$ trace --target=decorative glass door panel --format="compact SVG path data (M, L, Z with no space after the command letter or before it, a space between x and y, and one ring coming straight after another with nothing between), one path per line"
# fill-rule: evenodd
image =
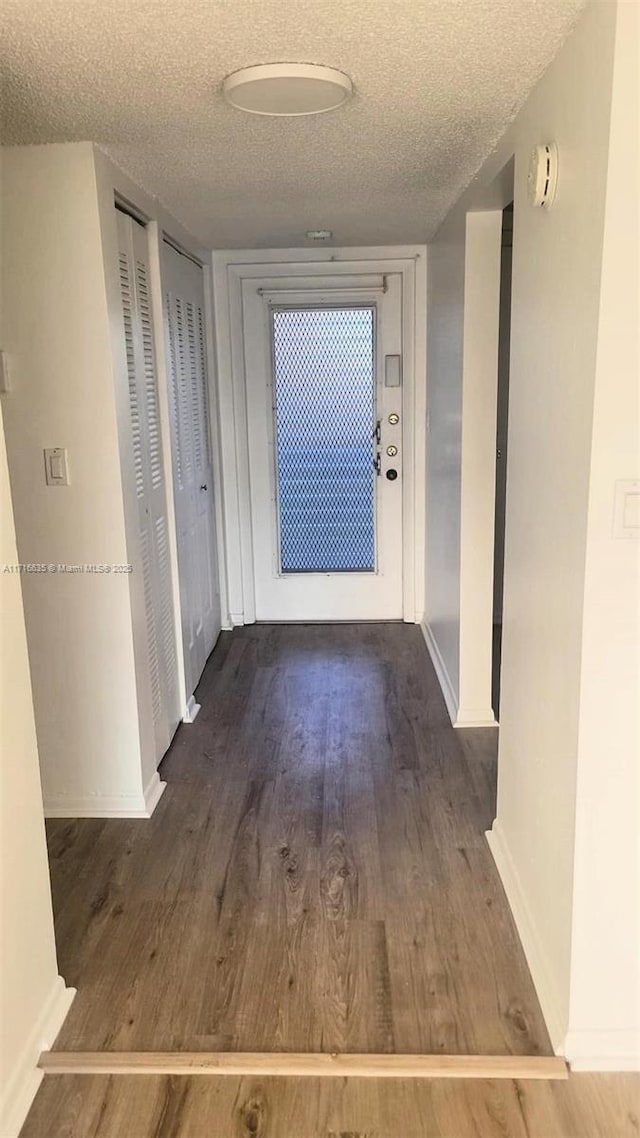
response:
M318 572L375 572L376 560L375 488L375 309L371 307L272 309L271 320L274 385L275 443L280 570L283 574Z

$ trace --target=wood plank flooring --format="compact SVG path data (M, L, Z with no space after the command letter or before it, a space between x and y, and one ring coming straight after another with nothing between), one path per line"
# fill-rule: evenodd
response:
M535 1055L551 1052L550 1045L522 951L483 833L494 817L495 736L491 730L460 738L451 726L418 628L386 624L351 626L252 626L224 635L208 665L197 695L203 709L193 725L181 727L160 772L169 785L151 821L53 820L48 829L60 971L79 993L55 1047L62 1049L455 1053Z
M639 1132L638 1075L578 1075L560 1082L340 1079L126 1076L46 1076L20 1138L636 1138Z
M405 625L253 627L223 635L197 690L202 710L194 725L181 727L160 772L169 785L151 821L51 821L48 830L60 972L79 993L56 1044L57 1050L378 1052L522 1056L550 1054L550 1045L513 922L483 835L494 817L495 733L453 732L419 630ZM567 1083L312 1078L46 1075L21 1138L444 1138L638 1138L637 1081L633 1076L572 1076Z

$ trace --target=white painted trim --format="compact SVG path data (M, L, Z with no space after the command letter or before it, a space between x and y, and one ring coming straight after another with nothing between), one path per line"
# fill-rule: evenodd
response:
M214 504L217 564L219 591L221 626L225 628L225 621L228 611L228 586L225 568L225 557L226 539L223 503L223 474L221 441L222 427L218 397L216 335L214 295L214 285L210 257L203 267L203 276L205 303L205 314L210 426L213 453L212 459L214 482Z
M194 722L201 709L201 705L196 702L194 695L191 695L187 702L182 721L186 724L190 724Z
M498 723L491 708L475 708L459 708L454 726L457 728L480 727L497 727Z
M593 1031L581 1030L567 1032L564 1053L573 1071L585 1071L636 1072L640 1071L640 1033L632 1030Z
M459 708L456 727L493 725L495 721L491 706L493 641L494 525L496 487L496 439L502 211L469 211L465 226L463 342L460 516L459 645Z
M414 407L413 416L414 454L413 458L415 475L413 488L414 504L413 526L414 534L414 594L415 606L413 622L420 623L425 612L426 554L427 449L427 311L428 251L423 255L418 254L415 260L413 334Z
M226 266L232 264L240 266L274 264L298 265L306 269L310 262L314 264L330 263L335 266L344 262L357 262L388 258L409 260L424 255L425 245L408 245L406 246L356 246L316 248L284 248L267 249L215 250L213 254L214 262Z
M560 1012L560 1001L552 978L553 974L527 901L526 894L513 858L498 820L496 819L491 830L486 832L486 838L504 888L524 951L554 1051L558 1055L564 1054L566 1028Z
M145 789L144 794L145 812L144 817L151 818L159 801L166 788L166 782L162 781L156 770L150 779Z
M226 580L228 584L229 622L235 625L255 621L255 601L244 363L242 284L245 279L358 275L395 272L403 275L403 350L412 381L405 387L412 396L413 437L402 442L409 455L414 489L408 496L409 509L404 530L404 554L408 581L414 578L410 595L404 598L404 619L413 623L423 608L424 572L424 528L425 442L422 431L426 403L426 296L426 246L275 250L216 251L212 254L217 358L218 406L225 429L221 434L223 481Z
M0 1109L0 1138L17 1138L40 1085L43 1075L37 1064L42 1051L51 1048L61 1028L77 990L67 987L62 977L58 976L21 1053L17 1059L3 1091Z
M44 802L44 818L134 818L147 819L151 817L166 786L160 779L158 773L154 772L143 794L114 796L90 795L74 798L63 795L48 796Z
M420 626L444 699L452 723L455 727L458 714L458 705L456 693L433 632L428 622L421 620Z

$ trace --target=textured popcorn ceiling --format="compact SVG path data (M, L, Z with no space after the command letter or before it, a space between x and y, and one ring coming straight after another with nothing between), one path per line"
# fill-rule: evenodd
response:
M3 142L20 144L89 139L101 144L127 173L162 202L204 242L216 248L303 245L307 228L330 228L336 244L379 244L427 240L484 159L575 22L584 0L172 0L2 0L0 7L3 41ZM313 118L277 119L249 116L226 106L218 90L225 74L251 63L282 60L324 63L346 71L355 83L356 97L343 109Z

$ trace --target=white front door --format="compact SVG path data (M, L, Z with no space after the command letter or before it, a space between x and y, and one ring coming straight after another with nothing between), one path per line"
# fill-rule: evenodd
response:
M245 356L256 618L263 621L343 621L403 619L401 308L401 275L389 274L383 287L301 288L299 283L280 281L277 291L251 286L245 294Z
M174 496L176 519L186 693L188 699L193 693L221 628L217 546L214 507L213 469L205 331L204 295L202 267L164 241L162 275L165 295L165 315L169 368L169 384Z

